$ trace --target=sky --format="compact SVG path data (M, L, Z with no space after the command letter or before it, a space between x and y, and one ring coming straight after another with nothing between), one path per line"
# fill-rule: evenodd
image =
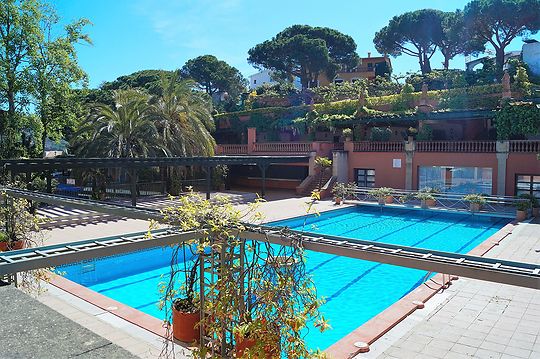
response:
M357 53L364 58L370 51L375 57L376 53L373 43L374 34L388 23L391 18L404 12L426 8L434 8L447 11L463 8L468 0L379 0L375 1L355 0L188 0L50 0L56 8L63 22L67 23L82 17L89 19L93 24L86 29L93 41L93 45L78 45L78 51L81 67L88 73L91 87L96 87L103 82L144 69L159 69L172 70L182 67L187 60L202 55L211 54L239 69L246 77L258 71L246 61L248 50L257 44L271 38L285 28L294 24L304 24L334 28L353 37L357 44ZM394 74L418 71L419 67L416 58L403 55L392 59ZM464 57L456 57L450 65L456 68L464 68ZM441 68L442 58L437 53L432 60L432 68ZM521 46L521 40L515 40L509 50L518 50Z

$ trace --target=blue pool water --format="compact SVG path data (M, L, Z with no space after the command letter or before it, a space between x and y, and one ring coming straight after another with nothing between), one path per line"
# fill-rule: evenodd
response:
M460 214L446 214L437 212L373 207L353 207L324 213L319 216L302 217L270 223L275 226L287 226L294 229L340 236L355 239L360 239L460 253L466 253L507 224L510 219ZM423 271L320 253L309 252L307 256L307 270L313 276L319 296L325 297L327 302L322 308L323 315L329 320L333 329L322 334L312 328L307 335L307 340L311 348L326 348L385 309L422 283L427 273ZM109 297L161 319L163 315L156 306L159 296L157 286L168 273L172 248L158 248L66 266L59 268L67 278Z

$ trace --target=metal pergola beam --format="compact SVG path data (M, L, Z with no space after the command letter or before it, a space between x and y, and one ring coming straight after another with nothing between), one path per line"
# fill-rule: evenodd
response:
M167 157L145 158L67 158L45 159L22 159L0 160L0 166L7 170L19 172L31 171L56 170L82 168L139 168L156 167L179 166L192 166L196 165L213 167L217 165L266 165L288 163L301 163L309 160L309 155L295 155L293 156L224 156L202 157Z
M540 264L525 263L403 246L361 240L345 239L341 237L294 231L289 231L294 235L301 236L303 245L307 250L395 265L442 273L446 273L476 279L531 288L540 289ZM129 252L139 249L169 245L191 239L199 238L199 232L176 233L170 230L165 234L161 231L156 232L156 239L149 239L143 234L138 234L130 240L128 236L123 236L52 246L3 253L0 257L0 275L44 267L69 263L91 258ZM103 203L94 203L88 200L73 200L62 197L22 190L1 189L14 196L55 204L61 204L78 208L88 209L130 218L163 220L160 211ZM269 242L275 244L290 246L292 239L273 227L258 227L238 234L243 239Z

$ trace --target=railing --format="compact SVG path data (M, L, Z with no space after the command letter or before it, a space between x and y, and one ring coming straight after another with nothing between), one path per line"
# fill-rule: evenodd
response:
M244 144L220 144L219 146L218 144L218 149L216 152L219 154L231 155L236 154L247 154L248 152L248 146Z
M540 152L540 140L515 140L513 141L509 141L509 152L525 153L530 152Z
M381 205L393 203L400 205L411 207L418 206L425 208L431 207L461 212L472 212L485 213L493 215L502 215L506 217L515 217L516 205L521 202L525 202L530 201L527 199L517 198L506 196L483 196L485 203L477 210L472 210L470 203L462 198L467 194L451 193L430 193L433 198L431 201L422 201L417 198L418 191L392 189L390 195L380 199L373 195L371 191L376 188L358 187L352 192L351 199L366 202L377 202Z
M354 142L354 152L404 152L404 142L401 141L387 142L363 141L359 142Z
M496 152L496 141L428 141L424 142L420 141L416 143L416 151L421 152L454 152L477 153L492 153Z
M276 142L271 142L269 143L254 143L254 152L268 152L272 153L272 152L295 153L307 153L312 151L312 142L290 142L286 143Z

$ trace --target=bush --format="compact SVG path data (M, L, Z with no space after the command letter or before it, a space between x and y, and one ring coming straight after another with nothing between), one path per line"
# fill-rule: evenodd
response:
M256 94L260 96L260 95L271 96L283 97L298 94L299 90L295 87L293 83L287 82L272 83L274 84L266 83L260 86L256 90Z
M531 102L514 102L512 103L508 103L503 106L502 110L498 111L495 117L495 125L497 133L497 138L500 140L508 140L514 138L522 138L528 135L536 135L540 134L540 110L537 105Z
M463 200L467 202L473 203L480 204L482 205L486 203L486 200L483 195L479 194L468 194L463 197Z

